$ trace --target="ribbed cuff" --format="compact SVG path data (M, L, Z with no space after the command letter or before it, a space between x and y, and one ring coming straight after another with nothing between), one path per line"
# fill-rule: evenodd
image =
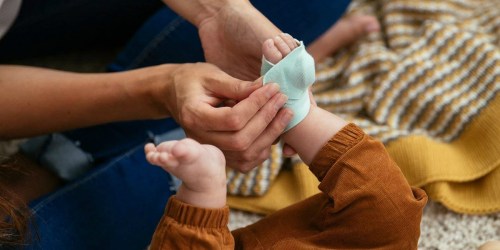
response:
M175 196L171 196L169 200L165 212L166 216L170 217L176 221L181 224L189 225L197 227L210 228L224 228L227 226L229 219L229 210L228 206L223 207L218 209L204 208L196 207L178 200Z
M310 169L321 182L331 166L333 166L337 160L351 148L359 142L364 137L365 133L359 127L352 123L349 123L332 137L321 149L314 158L310 165Z

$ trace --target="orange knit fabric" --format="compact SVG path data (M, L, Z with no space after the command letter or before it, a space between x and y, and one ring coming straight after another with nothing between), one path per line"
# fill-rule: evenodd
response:
M382 144L366 135L355 125L349 124L336 134L318 153L310 167L311 170L321 182L319 188L323 192L277 212L249 226L230 233L226 226L229 212L227 207L219 209L202 209L185 204L173 197L169 201L164 215L153 237L151 249L314 249L320 248L335 249L416 249L420 232L420 221L427 197L423 190L410 187L397 165L391 159Z

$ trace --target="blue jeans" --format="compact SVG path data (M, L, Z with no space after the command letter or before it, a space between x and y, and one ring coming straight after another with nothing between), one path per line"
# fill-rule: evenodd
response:
M91 157L93 166L91 171L53 193L39 199L30 204L34 212L33 229L35 240L25 249L143 249L148 245L155 227L162 215L167 198L174 192L174 184L171 177L161 169L151 166L146 162L142 148L144 144L178 127L172 119L156 121L142 121L115 123L69 131L63 134ZM196 28L167 8L163 7L150 17L135 34L108 69L113 72L166 63L179 63L204 61L203 53ZM336 22L345 10L349 1L326 1L284 0L277 1L253 0L253 4L283 31L288 33L308 44ZM37 54L56 49L52 44L62 44L67 48L68 36L59 37L57 30L50 30L50 36L37 33L31 38L24 30L36 30L36 22L23 20L22 30L17 30L16 23L6 36L7 42L0 42L0 56L7 54L12 58L23 57L23 48L14 46L16 39L27 40L34 44L50 44L45 47L37 47ZM65 17L69 20L84 13L93 17L83 3L79 8L72 8L76 13L64 12ZM84 30L95 28L96 32L103 31L101 25L108 26L99 16L99 22L93 22L91 17ZM23 9L29 8L28 3L38 3L33 0L26 0L23 4ZM55 1L54 5L66 6L64 1ZM31 18L27 13L19 17ZM77 26L73 31L77 33L81 27ZM77 2L89 2L88 6L93 6L89 0ZM112 23L113 15L108 15ZM69 30L61 30L65 35ZM54 25L55 29L62 25Z
M109 67L110 71L119 71L160 64L167 62L175 63L198 62L205 61L201 44L195 27L168 8L164 7L151 17L128 44L125 49ZM282 0L269 2L264 0L254 0L250 2L283 31L302 41L307 45L317 38L339 19L349 4L350 0L322 1L292 0L288 1Z
M92 49L102 50L115 48L124 45L150 16L165 5L160 0L108 0L104 1L78 0L67 1L63 0L22 0L22 5L18 16L14 23L7 33L0 41L0 61L14 60L42 56Z
M149 242L156 226L163 213L167 200L175 191L177 185L170 175L160 168L151 165L146 162L143 149L145 143L140 143L120 155L104 163L97 166L83 177L66 185L59 190L35 201L30 204L33 212L32 222L33 242L25 249L145 249ZM152 135L150 141L157 143L161 141L177 139L185 137L181 128L159 135Z

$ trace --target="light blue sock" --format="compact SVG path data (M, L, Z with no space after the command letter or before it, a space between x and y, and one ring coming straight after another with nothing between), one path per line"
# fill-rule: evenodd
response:
M295 113L290 123L286 127L285 132L292 128L302 121L308 113L310 108L310 101L308 89L315 81L315 70L314 59L306 51L303 42L300 42L300 45L291 52L277 64L272 64L264 58L262 63L261 72L264 84L271 83L273 82L279 84L281 92L289 97L284 107L290 108Z

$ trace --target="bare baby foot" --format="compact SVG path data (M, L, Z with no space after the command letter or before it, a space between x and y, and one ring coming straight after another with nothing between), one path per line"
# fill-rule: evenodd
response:
M278 63L282 59L288 55L293 49L297 48L298 45L294 38L288 34L283 33L271 39L267 39L263 44L263 48L262 49L264 57L270 62L274 64Z
M203 145L189 138L178 141L170 141L164 142L156 146L150 143L145 146L146 159L152 164L160 167L180 179L182 183L176 195L177 199L189 204L200 207L209 208L219 208L225 206L226 200L226 186L225 159L221 151L213 145Z
M357 16L349 16L341 19L307 47L308 52L312 55L316 62L319 62L343 47L348 45L356 41L362 37L372 32L376 32L380 30L380 24L375 16L359 15Z

